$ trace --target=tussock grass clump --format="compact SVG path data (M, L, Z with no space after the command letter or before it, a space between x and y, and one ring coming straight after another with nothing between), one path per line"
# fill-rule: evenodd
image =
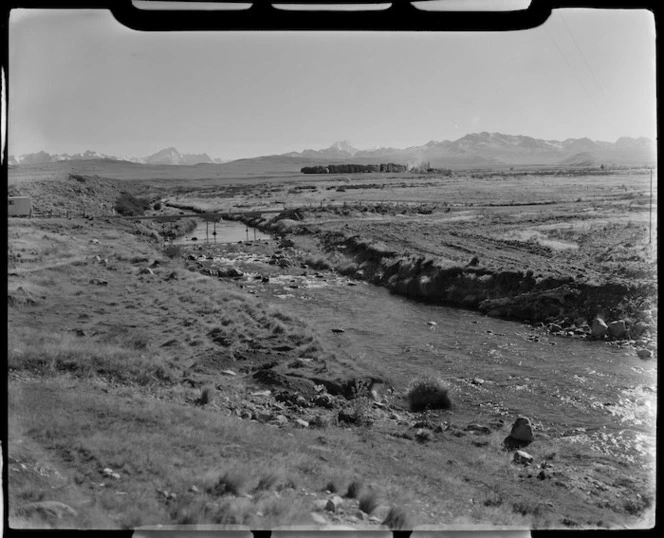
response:
M429 409L449 409L451 406L451 401L449 395L449 388L443 381L437 378L429 377L417 379L413 382L407 393L407 398L411 411L423 411Z
M233 469L225 472L217 479L216 483L207 490L210 495L221 496L225 494L231 494L237 496L243 494L247 480L247 476L241 471Z
M201 394L198 401L199 405L207 405L214 402L215 394L215 389L211 385L207 385L202 387Z
M357 397L353 400L351 405L340 410L337 415L337 421L352 424L357 426L370 427L374 421L372 414L373 403L372 400L366 397Z
M359 502L359 509L363 512L370 515L376 509L379 504L378 494L372 490L365 493L360 497Z
M411 530L413 525L408 514L404 508L397 506L392 506L382 524L386 526L391 530Z
M172 506L169 514L172 522L181 525L189 525L207 523L213 522L213 515L205 500L201 498L195 499L183 497L179 499L177 503Z
M320 257L309 257L305 258L304 263L309 267L313 269L322 270L332 270L332 265L330 261L324 257L318 256Z
M332 479L327 482L327 483L324 489L325 490L329 491L332 493L338 493L341 489L338 484L337 480L333 479Z
M524 516L533 516L538 517L542 515L545 511L545 507L542 503L536 502L518 501L512 504L512 508L513 512L520 514Z
M280 476L275 472L271 472L261 477L256 487L256 491L266 491L272 489L276 485L280 478Z
M349 485L345 497L354 499L359 497L362 489L364 485L358 480L353 480Z

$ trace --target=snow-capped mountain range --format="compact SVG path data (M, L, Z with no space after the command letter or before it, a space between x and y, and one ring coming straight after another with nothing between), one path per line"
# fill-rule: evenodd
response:
M430 141L423 145L404 148L378 147L367 150L361 150L354 147L346 140L334 143L326 149L286 153L285 156L321 160L321 164L328 160L351 159L360 162L376 160L404 163L413 162L430 162L432 166L446 166L446 163L472 160L498 164L577 164L601 162L625 164L650 163L656 159L656 143L650 139L643 137L637 139L626 137L619 138L615 143L591 140L587 138L574 139L570 138L562 141L537 139L528 136L481 132L466 135L456 140Z
M539 165L598 166L602 164L636 165L641 166L655 164L657 151L656 142L646 137L637 138L621 137L616 142L594 141L587 138L569 138L562 141L537 139L529 136L482 132L466 135L456 140L430 141L423 145L404 148L382 147L378 146L371 149L357 149L347 140L339 141L324 149L306 149L302 151L240 160L235 162L255 160L286 159L295 163L322 164L352 160L357 163L383 163L390 162L416 165L426 163L434 167L446 167L451 168L498 165ZM187 165L223 163L228 161L210 158L207 154L182 154L172 146L144 158L120 158L90 151L73 155L41 152L9 157L9 165L38 164L59 161L90 160L127 161L141 164L164 165Z
M173 147L169 147L155 153L146 157L118 157L104 154L94 151L89 150L81 153L71 155L66 153L60 154L52 154L42 151L35 153L24 154L17 156L10 155L8 161L9 165L21 165L38 164L61 161L99 160L118 161L126 161L140 164L183 165L194 165L204 163L222 163L226 161L209 157L206 153L198 154L183 154Z

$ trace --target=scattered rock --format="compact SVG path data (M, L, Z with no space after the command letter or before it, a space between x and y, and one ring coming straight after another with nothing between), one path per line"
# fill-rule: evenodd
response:
M323 428L329 426L330 422L329 418L326 417L322 415L316 415L312 417L312 418L309 422L310 425L314 427Z
M328 501L327 499L318 499L313 502L313 504L314 510L318 512L324 511L327 507Z
M483 385L485 381L483 379L479 378L476 377L471 380L471 384L478 385Z
M220 277L237 278L243 276L244 273L236 268L231 266L232 267L221 268L217 270L217 276Z
M647 360L652 358L653 357L653 353L651 350L647 349L639 349L637 352L638 357L643 360Z
M335 406L335 402L334 398L330 395L326 393L317 394L311 401L314 405L328 409L333 409Z
M328 499L325 509L328 511L332 512L336 512L343 504L343 500L340 496L336 495L335 495Z
M643 321L639 321L639 322L635 324L631 331L633 336L638 337L642 335L642 334L650 329L650 327L647 323Z
M435 326L438 324L434 321L429 321L428 320L427 325L431 326Z
M112 472L110 476L114 479L119 480L121 477L119 473L115 472Z
M540 480L544 480L548 478L550 478L549 474L547 473L543 470L541 470L537 476L538 479Z
M322 525L326 525L328 523L324 516L318 513L314 512L313 511L310 515L310 516L314 523Z
M344 333L345 331L344 329L338 328L334 328L330 330L334 333Z
M102 286L106 286L108 285L108 281L101 279L94 278L89 281L92 284Z
M288 423L288 418L281 414L274 416L270 422L275 423L279 425L284 425Z
M529 419L523 416L519 416L515 421L512 427L509 437L514 440L527 443L532 442L534 438L532 427Z
M411 427L416 428L423 428L431 430L435 429L437 425L434 421L426 419L421 419L423 420L414 421L416 422L412 423Z
M372 512L372 516L368 519L371 521L376 521L381 522L385 520L390 511L390 507L386 505L378 505Z
M623 339L626 335L626 326L624 320L620 320L612 322L608 325L608 333L611 338L618 339Z
M425 442L430 441L433 437L432 431L428 429L420 428L422 429L418 429L415 433L415 437L417 441L421 442Z
M189 488L189 492L190 491L194 493L198 493L200 492L199 488L196 487L198 486L193 485Z
M219 372L225 375L234 376L238 375L235 372L231 370L223 370Z
M110 468L104 468L102 472L103 476L110 476L112 475L114 471Z
M155 273L149 267L145 267L141 269L140 269L138 273L140 275L145 275L143 274L152 275Z
M513 461L518 464L529 465L533 462L533 457L526 452L521 450L517 450L514 454Z
M298 418L293 421L296 423L296 424L302 427L307 428L309 427L309 422L299 418Z
M591 336L595 338L603 338L607 332L608 328L607 324L603 320L599 318L595 318L592 323L591 330Z
M478 424L473 423L468 425L467 425L465 429L467 431L472 431L484 434L489 434L491 433L491 429L489 427Z

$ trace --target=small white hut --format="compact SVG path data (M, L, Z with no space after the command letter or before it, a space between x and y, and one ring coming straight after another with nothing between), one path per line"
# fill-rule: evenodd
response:
M8 197L8 216L23 216L32 217L32 205L30 197Z

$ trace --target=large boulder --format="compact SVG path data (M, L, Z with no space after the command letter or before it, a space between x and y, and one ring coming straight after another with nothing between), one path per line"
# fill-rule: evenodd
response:
M625 338L627 334L626 325L624 320L620 320L612 322L608 325L608 333L611 338L617 339L621 339Z
M647 360L652 358L653 357L653 353L651 350L647 349L639 349L637 352L638 357L643 360Z
M605 334L607 333L608 327L604 321L599 318L595 318L592 323L591 330L591 336L595 338L604 338Z
M526 443L532 442L534 438L532 426L530 421L527 417L523 416L519 416L515 421L512 427L509 437L514 440L519 442Z

